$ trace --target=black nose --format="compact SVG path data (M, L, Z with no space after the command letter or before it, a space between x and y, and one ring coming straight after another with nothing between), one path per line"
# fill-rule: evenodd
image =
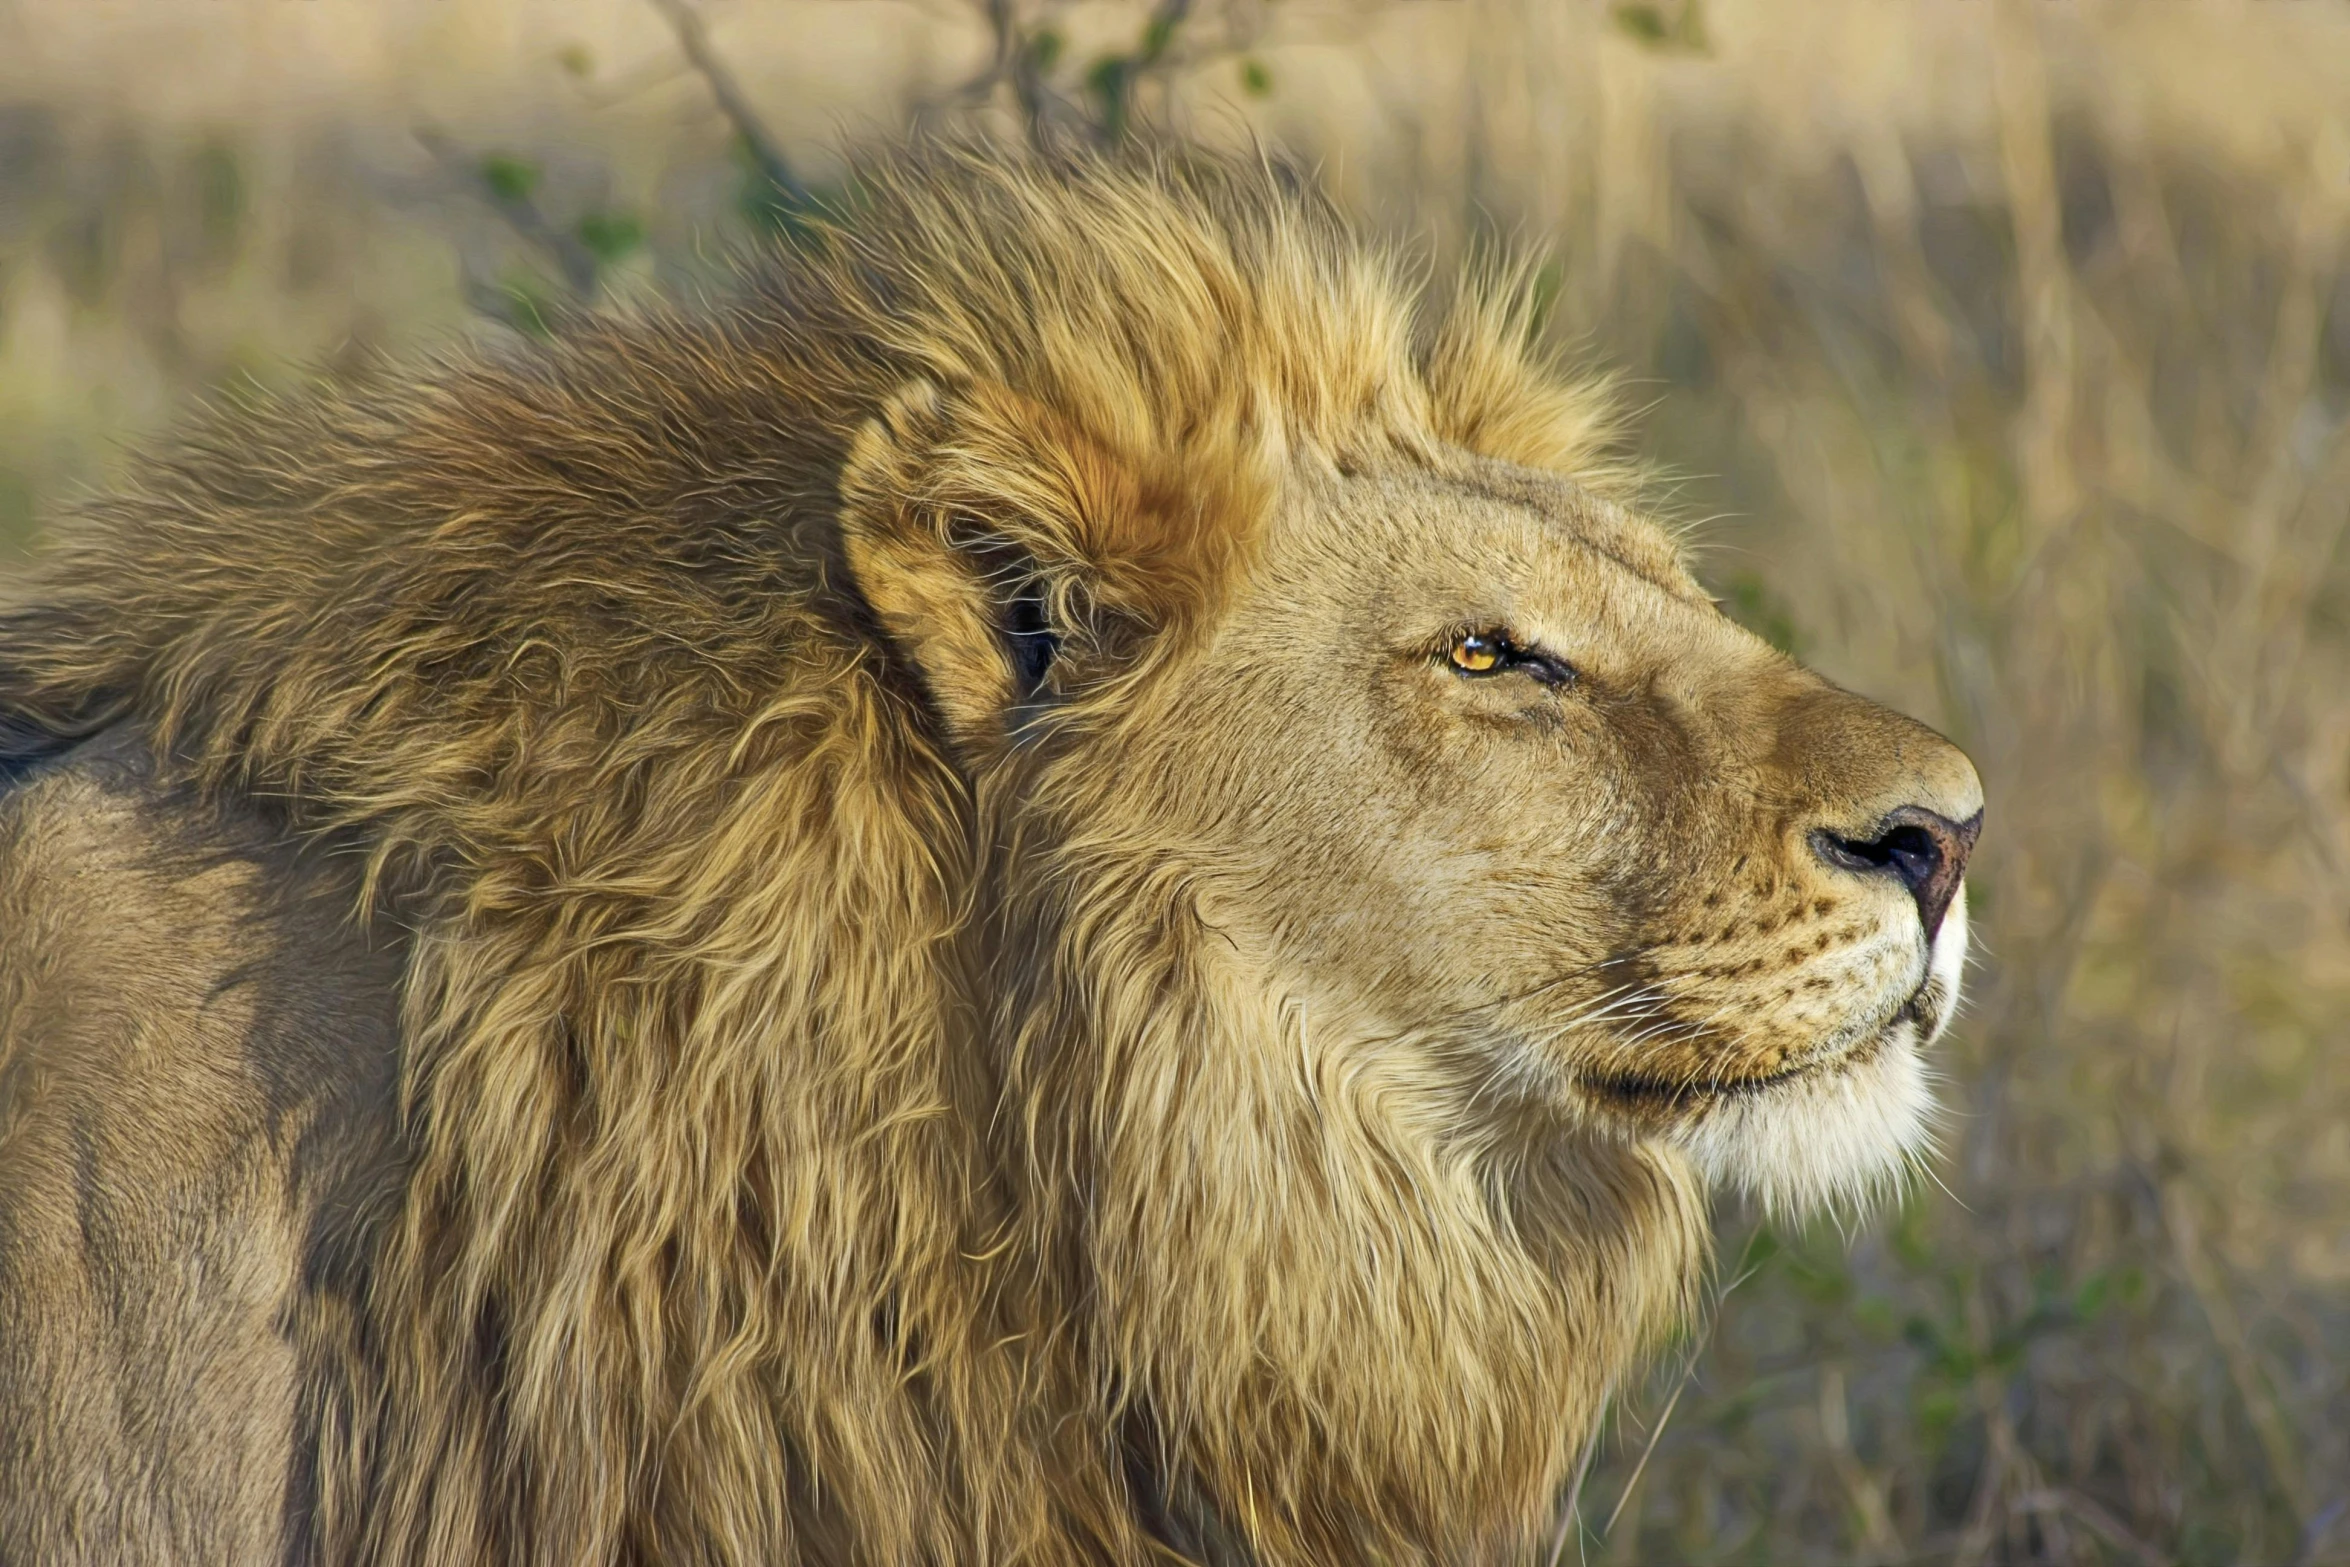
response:
M1873 838L1848 838L1822 830L1812 833L1814 852L1828 865L1866 875L1884 875L1898 879L1910 892L1917 905L1927 939L1931 942L1962 882L1965 867L1982 825L1980 811L1961 824L1923 807L1905 805L1878 822Z

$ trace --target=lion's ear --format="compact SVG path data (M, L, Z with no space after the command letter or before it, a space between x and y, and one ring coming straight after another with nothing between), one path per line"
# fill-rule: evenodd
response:
M900 387L855 439L842 476L843 532L849 567L894 644L914 661L954 739L967 745L1001 739L1009 712L1056 688L1064 668L1102 669L1132 659L1163 633L1194 618L1229 571L1240 518L1263 504L1251 465L1229 456L1179 459L1155 448L1151 421L1096 406L1087 423L993 382L947 387L917 380Z
M1012 498L964 483L975 447L958 436L963 410L927 380L903 385L855 439L844 468L842 523L846 559L859 588L895 646L912 660L951 736L966 747L1001 736L1006 713L1044 687L1061 640L1048 611L1051 565L1034 556L1036 527L1011 525L999 512ZM1008 452L997 454L1006 478L1019 466Z

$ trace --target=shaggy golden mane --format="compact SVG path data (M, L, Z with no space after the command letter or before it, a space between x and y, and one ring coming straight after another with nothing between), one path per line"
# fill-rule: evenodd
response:
M1586 478L1605 474L1609 402L1534 356L1530 294L1510 272L1441 298L1276 166L1173 153L1127 164L930 148L867 161L839 215L749 265L727 301L565 320L549 338L223 405L84 513L0 617L0 723L19 736L133 727L178 780L243 801L364 867L360 917L405 936L403 1113L414 1171L362 1289L295 1322L319 1356L319 1556L414 1564L1442 1560L1502 1548L1535 1529L1615 1371L1684 1306L1701 1248L1701 1200L1685 1165L1637 1144L1598 1141L1507 1179L1437 1137L1413 1141L1333 1083L1304 1098L1216 1039L1281 1038L1294 1026L1213 940L1182 884L1119 852L1082 782L1025 792L1026 751L981 732L985 703L943 688L886 634L892 614L958 615L952 602L876 605L857 581L910 528L1030 571L1055 624L1114 669L1051 716L1071 733L1115 710L1139 665L1217 602L1284 462L1310 448L1337 466L1449 448Z

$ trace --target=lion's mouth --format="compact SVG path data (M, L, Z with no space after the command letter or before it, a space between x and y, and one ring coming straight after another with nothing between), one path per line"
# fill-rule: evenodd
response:
M1946 997L1941 981L1930 974L1891 1013L1850 1041L1813 1054L1779 1070L1743 1076L1669 1079L1634 1072L1580 1075L1578 1085L1592 1097L1627 1111L1652 1115L1707 1102L1752 1097L1800 1080L1818 1077L1868 1064L1903 1023L1913 1027L1919 1040L1930 1039Z

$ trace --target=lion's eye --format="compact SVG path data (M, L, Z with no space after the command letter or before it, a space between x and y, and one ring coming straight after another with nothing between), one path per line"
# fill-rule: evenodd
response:
M1556 689L1572 685L1578 677L1574 668L1563 660L1541 650L1522 646L1504 631L1488 630L1454 634L1446 647L1446 662L1459 674L1474 677L1492 675L1507 671L1522 671L1544 685Z
M1448 660L1456 670L1469 674L1485 674L1499 669L1507 662L1511 649L1507 640L1494 633L1481 632L1461 634L1453 639L1448 652Z

